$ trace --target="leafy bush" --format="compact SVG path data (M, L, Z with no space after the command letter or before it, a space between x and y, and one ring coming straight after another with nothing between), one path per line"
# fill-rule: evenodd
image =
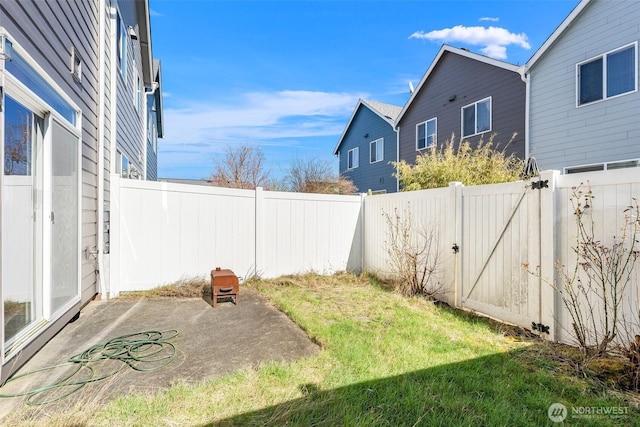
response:
M403 191L409 191L432 188L447 187L450 182L460 181L465 185L477 185L515 181L519 179L524 167L524 161L512 155L506 156L503 150L499 150L494 147L494 134L486 143L481 139L476 148L472 148L469 142L464 140L458 144L454 144L455 136L453 135L442 146L429 149L417 157L415 165L410 165L403 161L393 163L396 169L395 176L399 179Z

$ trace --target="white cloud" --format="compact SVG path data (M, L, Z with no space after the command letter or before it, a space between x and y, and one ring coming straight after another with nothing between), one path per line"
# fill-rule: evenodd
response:
M264 148L273 147L282 147L313 152L316 147L305 146L303 138L326 137L328 147L321 152L331 157L331 150L342 132L359 98L367 96L361 93L337 93L313 91L300 91L286 90L274 92L255 92L238 95L235 102L222 101L206 102L200 101L194 102L188 101L178 106L164 108L164 121L165 131L164 138L159 142L161 165L163 169L170 169L186 162L194 168L199 164L210 164L215 155L223 152L227 145L240 144L255 144ZM177 97L172 97L172 104L178 104Z
M164 108L166 138L177 143L191 143L237 140L264 140L287 137L302 137L339 134L345 123L344 118L349 116L362 94L303 91L281 91L272 93L266 92L255 92L241 95L236 105L198 102L189 104L180 108Z
M497 22L499 21L499 17L482 17L478 19L481 21Z
M497 59L506 59L506 48L510 45L516 45L526 49L531 49L526 34L522 33L519 34L513 33L503 28L490 26L491 27L474 26L468 27L459 25L451 28L447 28L428 32L419 31L410 35L409 38L421 39L446 43L462 43L470 45L483 46L482 51L484 54Z

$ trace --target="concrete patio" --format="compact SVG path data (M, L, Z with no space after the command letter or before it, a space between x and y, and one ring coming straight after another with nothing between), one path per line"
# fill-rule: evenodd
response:
M217 308L212 308L210 297L181 299L163 298L134 300L122 299L90 302L82 311L78 320L69 324L48 343L41 351L23 366L17 375L64 363L71 357L99 344L120 336L145 331L160 331L177 330L179 335L168 339L175 347L175 358L170 364L149 372L136 371L125 365L119 373L102 381L91 382L62 400L41 406L49 413L57 407L71 407L77 402L90 397L92 401L105 401L122 394L137 392L154 392L165 389L178 382L193 383L222 376L227 373L274 360L289 361L317 353L319 349L300 328L255 291L241 287L237 305L230 301L219 300ZM53 370L40 374L27 376L0 388L0 394L14 394L43 387L56 380L60 373ZM0 420L25 404L25 396L0 399ZM109 361L106 370L116 369L120 361Z

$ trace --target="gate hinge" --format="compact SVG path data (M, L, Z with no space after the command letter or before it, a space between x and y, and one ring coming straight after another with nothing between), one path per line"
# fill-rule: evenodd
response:
M531 184L531 188L534 189L538 189L549 188L548 184L548 180L539 180L541 181L533 182Z
M453 250L453 252L457 254L459 251L459 246L456 244L458 243L454 243L451 249Z
M550 332L550 327L545 325L541 323L532 322L532 330L537 331L541 332L539 333L544 333L549 334Z

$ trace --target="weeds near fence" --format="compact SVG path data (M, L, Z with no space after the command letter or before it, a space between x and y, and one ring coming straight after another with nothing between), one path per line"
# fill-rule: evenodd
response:
M395 288L405 296L423 295L432 299L441 291L442 285L436 278L440 259L438 248L437 230L432 226L419 226L414 223L410 209L405 209L401 214L396 207L392 214L382 211L386 224L387 238L385 242L385 246L388 256L388 264L391 270Z

